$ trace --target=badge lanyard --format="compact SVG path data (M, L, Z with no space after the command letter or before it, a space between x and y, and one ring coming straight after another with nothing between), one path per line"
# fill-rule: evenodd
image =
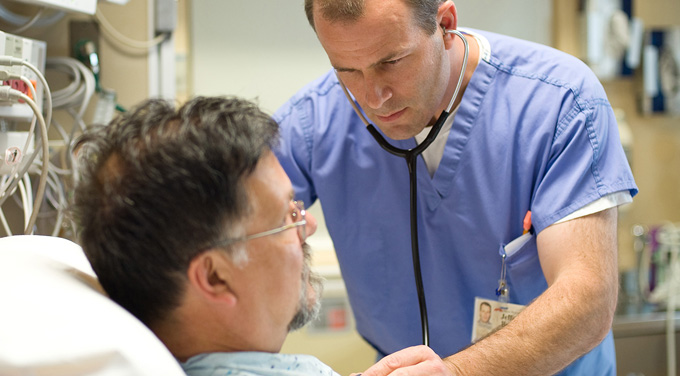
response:
M509 290L507 282L507 258L522 248L533 235L533 230L531 222L531 211L528 210L523 221L523 234L506 245L502 244L499 249L499 254L501 257L501 271L499 281L499 285L496 291L496 296L498 297L498 301L502 303L509 303Z

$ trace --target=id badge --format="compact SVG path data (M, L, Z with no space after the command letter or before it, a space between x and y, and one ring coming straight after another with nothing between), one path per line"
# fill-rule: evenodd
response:
M523 305L509 303L509 287L507 283L506 274L507 270L506 259L521 249L530 239L533 235L533 231L531 231L531 212L528 212L523 223L524 230L523 234L506 245L502 243L499 249L499 254L501 257L501 273L498 286L495 292L498 300L487 299L479 297L475 297L471 342L474 343L506 325L520 313L526 307Z
M471 342L474 343L506 325L520 313L525 307L524 305L514 304L495 300L476 297L475 302L474 318L472 332Z

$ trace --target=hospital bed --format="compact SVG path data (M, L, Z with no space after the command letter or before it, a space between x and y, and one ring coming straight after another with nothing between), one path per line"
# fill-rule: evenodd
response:
M13 236L0 239L0 375L6 376L25 375L86 375L97 376L120 375L185 375L176 360L152 332L137 319L104 295L96 282L96 278L81 248L71 241L61 238L42 236Z

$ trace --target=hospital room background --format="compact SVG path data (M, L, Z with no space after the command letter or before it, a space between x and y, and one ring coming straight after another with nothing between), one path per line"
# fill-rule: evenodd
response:
M9 77L2 82L31 96L43 115L48 111L42 75L52 92L53 125L48 134L49 163L45 193L39 194L43 157L35 142L26 148L27 124L36 111L27 101L0 102L0 220L0 237L24 233L28 226L34 233L73 239L71 223L63 214L72 180L67 155L69 141L89 124L106 121L147 97L163 97L180 103L195 95L236 95L257 101L266 112L272 113L298 89L330 68L327 58L305 18L301 0L1 0L0 5L0 48L4 54L29 62L38 72L27 66L14 67L38 88L33 95L24 80ZM621 139L640 190L633 203L619 211L619 262L621 286L614 329L619 375L664 375L668 361L680 356L680 318L669 298L680 291L680 145L680 0L458 0L459 26L490 30L552 46L585 60L601 79L618 118ZM332 243L323 225L322 207L317 203L311 209L321 221L320 231L308 240L314 249L314 267L328 279L320 320L291 335L284 345L283 352L312 353L342 374L364 369L374 361L375 353L356 333ZM23 171L20 155L27 161L34 153L33 166Z

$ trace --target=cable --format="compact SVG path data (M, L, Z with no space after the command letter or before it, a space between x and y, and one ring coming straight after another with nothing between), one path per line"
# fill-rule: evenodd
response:
M36 93L32 83L24 76L17 76L13 75L6 71L0 71L0 79L4 80L11 79L19 79L23 81L27 86L33 97L36 98ZM34 115L32 119L24 146L21 150L22 150L25 155L29 149L30 143L34 136L34 132L37 119L37 116ZM15 164L17 165L13 166L9 174L10 178L14 178L16 172L20 166L20 164ZM5 192L12 180L10 180L0 186L0 193Z
M47 158L49 155L47 132L51 121L52 111L52 104L51 93L48 85L43 75L36 67L29 63L18 58L7 56L0 56L0 65L8 66L21 65L25 66L35 73L43 85L43 88L46 95L47 109L46 107L47 122L37 107L34 108L35 102L26 97L27 101L40 120L42 120L41 126L45 124L45 137L41 137L38 141L36 148L43 146L43 149L47 149L47 153L43 153ZM8 99L17 99L17 93L25 97L25 95L15 90L5 90L9 87L0 87L0 97L5 97ZM7 192L13 192L19 182L15 179L6 191L0 189L0 206L8 198ZM18 175L20 178L27 172L38 153L34 152L29 158L25 165ZM42 174L40 175L46 175L46 172ZM41 180L45 178L43 176Z
M675 314L677 293L680 288L680 263L678 258L680 251L680 229L672 224L667 224L659 230L658 238L659 244L668 248L668 252L670 256L668 268L666 275L666 290L667 295L666 314L666 338L667 360L667 374L670 376L676 376L676 371Z
M15 26L19 26L24 25L30 21L29 17L21 15L14 13L6 8L1 2L0 4L0 18L9 23ZM42 18L36 21L33 26L39 27L43 27L52 25L61 20L65 15L65 11L57 10L52 14L48 17Z
M17 171L20 167L22 163L16 163L12 168L8 174L8 179L6 179L4 183L0 185L0 206L6 198L3 198L4 194L8 192L10 196L16 187L16 183L25 173L25 171L17 175ZM37 118L38 117L34 116L29 129L24 146L21 150L24 156L26 155L29 149L30 143L34 136L34 132Z
M24 185L27 192L27 204L28 206L27 213L32 213L34 204L33 199L33 193L31 180L29 174L25 174L23 180Z
M4 212L0 206L0 222L2 222L2 224L7 236L11 236L13 235L8 223L4 214Z
M29 200L27 190L24 183L25 179L19 181L18 186L21 198L22 208L24 212L24 228L28 228L29 223L28 222L31 214L30 207L27 200ZM28 175L23 176L27 177Z
M12 236L13 234L10 228L1 205L0 206L0 221L7 236ZM0 180L2 183L0 186L4 185L4 183L8 178L7 174L3 176L2 175ZM0 194L4 191L0 190Z
M35 198L35 205L32 209L32 214L27 226L24 231L26 235L32 233L32 228L36 221L37 217L42 201L46 187L48 168L48 163L43 163L43 166L41 170L37 192ZM41 126L42 154L43 161L49 161L48 135L46 123L36 104L27 96L21 93L21 98L30 105L38 117L39 122ZM37 155L37 150L33 155Z
M26 30L32 26L39 20L46 8L42 6L34 16L23 25L18 28L11 31L9 32L12 34L17 34L21 33Z
M49 232L53 236L57 236L64 218L64 210L67 206L66 197L63 185L58 174L59 169L50 163L47 182L47 188L45 192L45 201L55 209L55 213L46 212L43 210L38 215L38 219L53 217L57 217L53 229ZM32 210L32 201L24 199L24 196L20 199L13 195L14 202L25 212L25 218L28 218ZM31 190L30 186L31 182L28 174L24 176L23 181L19 186L22 192L27 192L30 198ZM34 166L42 166L42 161L35 161ZM66 171L66 175L71 175L71 171ZM29 188L24 189L24 185ZM43 209L46 207L43 205Z
M156 46L162 43L167 39L168 35L167 33L160 34L151 40L144 41L134 40L118 32L115 28L104 16L99 7L97 7L95 14L95 18L102 26L105 33L113 38L114 40L123 45L134 49L148 49Z
M67 203L65 191L59 175L68 176L73 175L71 170L60 169L50 162L48 167L49 173L48 172L47 187L50 189L46 189L45 197L47 201L56 211L56 222L51 232L52 236L58 236L59 231L63 222L64 216L64 210L67 206ZM43 213L39 213L39 218L44 218L47 216L53 216L53 213ZM35 161L34 165L41 167L42 165L42 161ZM56 198L53 196L52 191L58 194Z
M36 98L37 101L37 94L34 87L32 83L28 78L24 76L20 76L19 79L23 81L24 83L28 88L33 98Z
M48 58L46 62L46 69L52 69L65 74L72 78L72 81L65 87L61 89L52 91L53 103L53 108L58 108L69 104L73 97L77 96L78 92L82 91L81 80L81 75L75 66L66 63L62 64L53 58Z
M52 92L53 110L63 110L74 120L69 132L54 118L53 124L61 139L50 143L53 153L58 147L59 157L58 166L48 160L47 187L44 194L42 210L38 212L39 228L46 224L43 219L55 219L54 228L44 229L41 233L46 234L50 233L54 236L58 235L66 218L64 211L66 207L66 198L65 187L72 185L73 175L72 165L73 167L72 157L67 148L79 132L88 128L82 119L92 97L97 90L97 82L94 74L87 66L77 59L66 57L49 57L46 63L46 68L63 74L70 80L65 86ZM30 173L34 167L43 167L43 161L36 160L32 163Z
M652 303L666 303L666 328L667 374L675 376L677 369L675 331L675 313L680 290L680 228L671 223L667 223L654 231L648 231L643 240L646 244L642 247L639 262L638 270L640 289L645 300ZM649 276L655 276L654 280L655 286L650 287ZM637 236L641 238L644 234L640 232ZM654 256L658 260L653 260Z
M666 331L667 365L667 372L669 376L673 376L676 375L675 326L675 310L676 304L675 287L677 287L678 271L676 270L671 270L669 278L674 282L669 284L668 299L666 311ZM671 269L677 269L678 258L677 249L671 252Z
M53 128L58 132L62 139L62 140L67 141L69 138L69 136L59 122L55 119L54 121L53 119Z
M73 80L68 86L62 89L54 91L52 94L54 101L54 109L78 106L77 116L82 117L90 101L96 90L96 81L93 72L82 63L76 59L68 57L52 57L47 59L46 68L60 71L70 76Z
M24 94L7 86L4 86L0 88L0 100L17 99L21 99L28 104L36 115L40 124L42 147L43 161L49 161L48 137L47 130L47 126L44 118L39 109L34 101ZM44 163L41 172L37 192L35 198L35 205L27 226L24 231L25 234L29 234L33 231L31 229L35 223L37 216L44 194L47 182L48 164ZM38 153L36 150L31 157L29 162L23 171L22 176L28 168ZM0 200L0 206L6 200L7 195ZM5 192L0 192L4 194Z
M57 209L57 215L54 227L51 236L58 236L61 226L63 222L64 214L64 210L66 206L66 199L63 185L60 182L59 177L55 171L50 169L50 174L51 178L49 181L51 189L57 192L58 197L58 201L52 205Z
M21 167L21 163L15 164L7 175L8 177L3 184L0 184L0 206L4 201L3 197L5 193L9 191L11 196L13 191L16 186L15 181L20 179L25 173L17 174L17 170ZM23 148L21 150L24 156L29 149L30 143L34 136L34 132L37 118L38 117L34 116L30 124L29 132L28 130L27 134L26 141Z

